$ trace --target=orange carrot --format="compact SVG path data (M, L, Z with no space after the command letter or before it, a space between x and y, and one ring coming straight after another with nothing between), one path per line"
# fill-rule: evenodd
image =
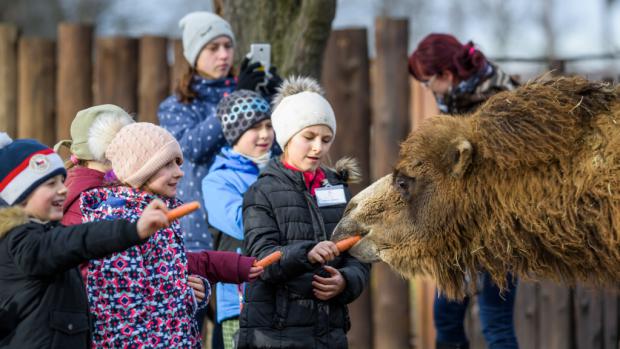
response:
M262 259L254 262L254 266L259 266L264 268L278 261L282 256L282 252L280 251L275 251Z
M352 236L339 241L336 244L336 246L340 252L342 252L346 251L352 247L359 241L361 240L361 236L357 235L358 236Z
M195 202L190 202L177 207L169 211L168 210L167 217L170 222L171 221L177 219L186 215L196 210L200 207L200 205L198 201L193 201Z

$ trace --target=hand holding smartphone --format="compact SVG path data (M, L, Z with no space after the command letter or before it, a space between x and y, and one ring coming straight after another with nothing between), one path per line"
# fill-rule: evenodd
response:
M250 60L250 64L256 62L260 63L264 70L266 74L269 74L271 54L271 45L267 43L254 43L250 45L250 51L247 56Z

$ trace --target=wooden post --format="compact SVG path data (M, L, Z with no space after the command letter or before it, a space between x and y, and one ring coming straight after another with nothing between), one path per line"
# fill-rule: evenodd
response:
M370 110L369 91L370 87L367 39L366 29L332 30L327 46L323 62L322 82L326 92L326 96L334 109L337 121L337 134L330 155L333 162L345 156L352 157L358 160L361 167L363 179L361 183L352 186L352 192L356 193L370 183ZM348 335L350 349L370 349L372 345L372 317L369 285L358 299L349 306L352 327Z
M183 55L183 51L182 40L178 39L172 40L174 61L171 67L170 82L170 90L173 94L179 81L188 68L189 64Z
M77 112L92 105L93 101L92 86L92 47L93 27L89 25L66 23L60 23L58 27L58 50L57 60L58 64L56 94L57 111L56 134L58 139L70 139L70 125Z
M138 56L137 39L116 37L96 38L96 51L94 93L95 104L100 104L111 103L119 106L129 113L133 113L137 112L137 74Z
M139 99L138 116L138 120L158 124L157 111L160 103L166 98L169 93L169 87L170 75L167 59L167 49L168 41L166 37L145 36L140 39L139 52L139 84L138 95Z
M8 24L0 23L0 131L6 132L13 138L17 137L17 65L17 44L18 32L15 26Z
M17 134L19 138L34 138L49 146L53 145L56 141L55 128L55 42L46 39L29 37L24 37L19 40L18 87L18 115Z
M539 346L541 333L540 334L539 297L539 293L540 284L533 282L526 282L520 281L518 287L517 296L515 300L515 330L520 347L524 348L539 349L544 349Z
M572 307L573 301L573 295L571 290L568 286L560 285L550 281L542 281L540 284L539 318L540 316L540 348L558 349L571 348L572 340L572 334L571 325L574 320ZM519 303L515 307L515 312L520 311Z
M603 305L603 292L597 289L593 289L588 286L577 285L575 292L574 306L575 314L575 340L576 338L575 348L580 349L590 348L593 349L604 349L604 331L603 316L604 312Z
M391 172L399 154L399 143L405 139L409 130L409 79L407 66L408 20L397 19L377 18L375 27L376 34L376 57L373 69L372 86L373 100L371 154L371 177L375 180ZM409 328L409 294L407 281L390 270L386 264L380 263L373 266L372 284L374 348L380 349L405 348L411 347Z

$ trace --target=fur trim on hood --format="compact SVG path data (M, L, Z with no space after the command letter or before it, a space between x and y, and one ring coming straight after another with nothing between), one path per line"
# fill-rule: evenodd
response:
M18 206L0 207L0 239L4 237L9 231L16 227L24 224L29 222L29 219L22 207Z
M275 110L279 103L286 97L297 94L303 92L313 92L318 94L324 97L324 91L317 81L312 78L308 77L298 76L291 76L284 81L277 90L278 91L273 98L272 106L272 110Z
M332 170L336 172L339 177L348 184L352 184L361 182L362 176L359 164L357 160L349 157L345 157L338 160Z

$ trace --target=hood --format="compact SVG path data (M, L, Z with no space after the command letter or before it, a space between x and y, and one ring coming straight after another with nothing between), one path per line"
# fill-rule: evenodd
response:
M80 197L81 193L97 187L104 186L104 173L96 170L84 167L74 167L68 171L68 175L65 184L68 189L68 193L67 198L64 204L63 210L65 213L72 204Z
M238 153L232 150L231 146L224 146L221 151L216 157L213 164L209 170L209 172L216 170L223 169L230 169L247 173L258 173L259 171L257 166L254 162Z
M28 217L21 206L10 206L0 208L0 239L4 237L11 230L16 227L24 224L29 221Z
M345 157L338 160L333 167L321 166L325 173L328 179L332 182L335 180L348 185L360 182L361 180L361 173L358 162L353 158ZM271 160L265 169L261 173L259 177L266 176L274 176L283 179L287 179L298 185L300 190L305 190L305 185L302 172L286 168L282 163L279 157Z
M225 94L233 91L236 86L236 80L233 78L211 79L206 79L196 74L192 77L191 86L192 91L196 93L198 98L213 103L217 104Z

